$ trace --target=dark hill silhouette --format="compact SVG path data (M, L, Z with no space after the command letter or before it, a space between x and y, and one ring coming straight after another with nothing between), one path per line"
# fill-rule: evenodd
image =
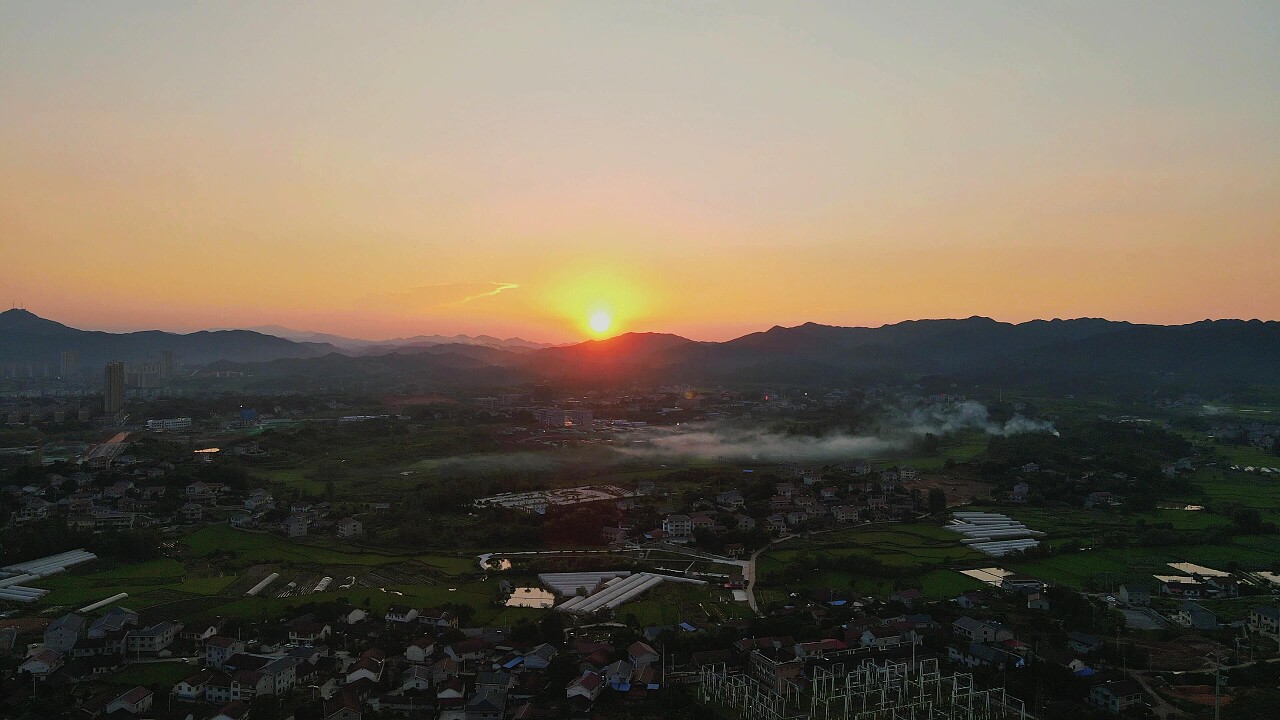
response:
M173 351L187 364L203 364L222 359L245 361L263 361L293 357L298 358L317 357L336 350L331 344L299 343L247 330L202 331L186 334L152 331L121 333L79 330L37 316L25 310L11 309L0 314L0 362L55 362L62 351L78 351L80 367L87 368L113 360L133 361L158 358L163 351Z
M234 330L180 334L149 332L115 334L77 330L18 309L0 313L0 361L55 361L60 350L80 350L82 366L111 359L138 359L171 349L192 365L224 360L255 376L408 381L473 387L547 381L570 385L664 382L782 385L915 381L922 378L1013 387L1040 387L1061 390L1167 388L1206 390L1280 383L1280 322L1231 320L1205 321L1176 326L1145 325L1091 318L1006 323L983 317L910 321L873 328L805 324L794 327L776 327L723 342L700 342L667 333L629 333L609 339L542 349L507 349L473 345L447 344L349 356L328 345L295 342L255 332Z

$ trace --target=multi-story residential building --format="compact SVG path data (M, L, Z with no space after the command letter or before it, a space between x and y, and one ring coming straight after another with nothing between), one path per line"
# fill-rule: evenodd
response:
M687 538L692 534L693 528L692 520L689 516L681 514L668 515L663 521L662 529L665 534L673 538Z
M43 635L43 644L46 648L64 653L71 650L85 634L87 627L86 618L76 614L69 614L60 617L51 622L45 629Z
M221 669L228 658L243 653L245 649L245 643L238 639L215 635L206 639L204 644L205 652L205 665L210 668Z
M1280 609L1275 606L1262 606L1252 610L1247 621L1247 625L1251 632L1280 639Z
M157 653L171 645L176 638L181 625L170 622L161 622L148 627L129 631L126 637L126 652L132 654L148 654Z

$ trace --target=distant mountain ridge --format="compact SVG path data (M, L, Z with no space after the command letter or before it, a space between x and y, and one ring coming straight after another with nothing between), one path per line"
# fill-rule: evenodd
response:
M467 335L465 343L343 348L333 343L300 342L246 330L208 331L183 335L156 331L116 334L77 330L23 311L0 312L0 361L54 361L61 350L80 350L82 365L109 359L132 359L170 349L190 364L220 363L264 378L295 376L313 381L357 379L363 382L412 382L427 386L490 386L553 381L563 387L647 382L719 385L841 385L881 382L925 381L1010 387L1033 386L1067 392L1104 388L1175 387L1198 389L1280 384L1280 321L1207 320L1178 326L1147 325L1093 318L1006 323L984 317L909 321L877 327L843 327L808 323L793 327L775 327L722 342L703 342L663 333L628 333L608 339L554 347L493 347Z
M136 361L159 358L163 351L175 352L187 364L203 364L223 359L257 362L288 358L314 358L338 351L338 347L325 343L296 342L249 330L201 331L185 334L156 331L120 333L80 330L38 316L26 310L12 309L0 313L0 362L40 363L57 361L62 351L76 351L81 369L115 360Z
M588 343L532 353L521 359L535 375L565 382L635 380L696 383L805 384L839 384L945 378L958 382L1004 385L1084 388L1160 382L1196 387L1280 383L1280 321L1207 320L1180 326L1145 325L1092 318L1005 323L981 316L963 319L913 320L874 328L829 326L810 323L788 328L776 327L723 342L697 342L674 336L633 334L604 341L607 345Z
M447 336L437 334L379 340L360 339L319 332L298 330L276 325L268 325L246 328L250 330L299 342L327 343L345 349L368 351L387 350L409 347L425 347L437 345L476 345L512 349L537 349L555 346L553 344L530 341L517 337L503 339L487 335L470 336L462 334Z

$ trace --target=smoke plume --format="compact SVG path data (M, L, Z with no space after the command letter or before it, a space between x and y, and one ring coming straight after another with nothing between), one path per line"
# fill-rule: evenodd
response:
M940 403L893 410L884 417L873 433L835 433L819 436L787 435L756 427L746 427L725 423L712 423L667 430L654 430L644 443L634 444L621 451L632 456L680 457L777 462L800 461L832 461L871 456L884 452L905 449L928 434L940 436L962 431L977 431L994 436L1006 436L1024 433L1047 432L1056 434L1051 423L1016 415L1003 423L993 420L985 406L975 401Z

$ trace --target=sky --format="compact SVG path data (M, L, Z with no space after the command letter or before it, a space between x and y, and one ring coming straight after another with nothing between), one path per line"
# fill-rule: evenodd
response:
M10 1L0 4L0 301L82 328L111 329L283 326L377 339L431 333L483 333L557 342L635 330L719 340L779 324L876 325L914 318L984 315L1007 321L1086 316L1169 324L1224 317L1280 318L1280 2L677 2L70 3Z

